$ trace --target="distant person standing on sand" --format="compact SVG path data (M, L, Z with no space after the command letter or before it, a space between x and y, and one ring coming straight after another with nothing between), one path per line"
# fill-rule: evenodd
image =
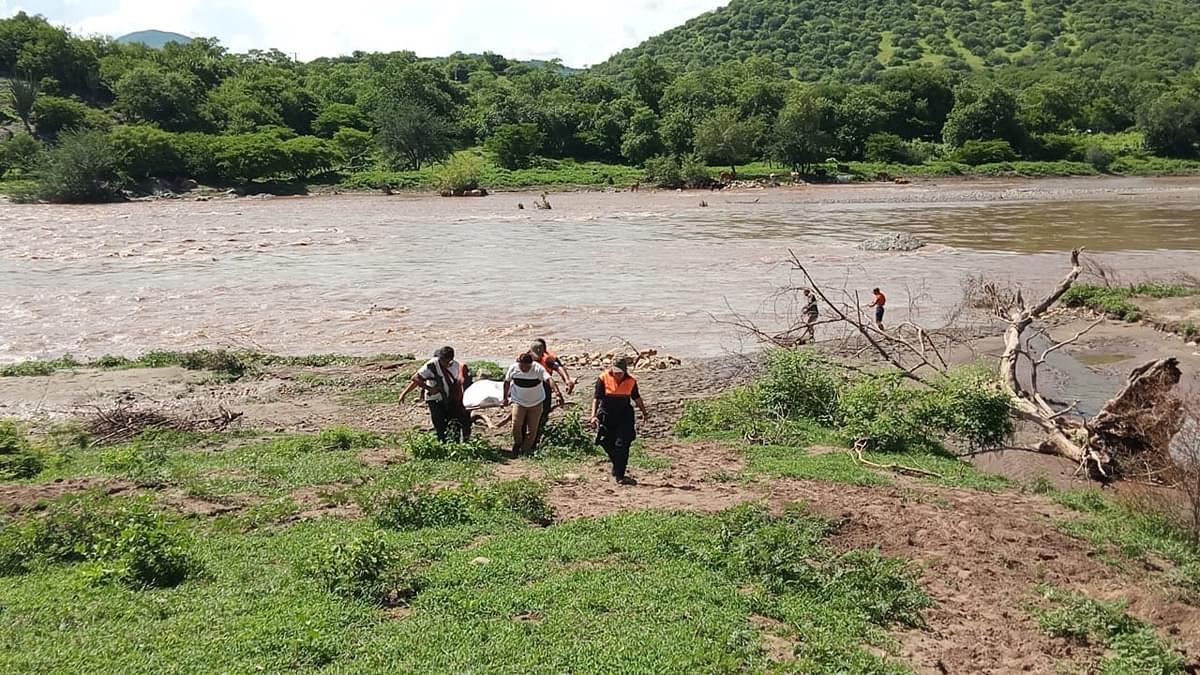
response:
M805 302L803 312L805 319L805 331L804 342L810 342L815 340L815 326L819 317L819 308L816 296L808 289L804 289L803 293Z
M418 389L423 390L425 401L429 409L432 422L439 441L447 442L451 423L457 425L455 440L470 440L472 422L470 414L463 405L463 393L470 386L472 378L468 367L455 360L455 350L448 346L438 349L433 358L424 364L412 378L408 387L399 397L402 403L409 392Z
M634 405L641 411L643 422L648 419L648 414L634 377L628 374L628 360L621 356L615 360L610 368L601 374L595 385L592 409L591 423L597 430L596 443L602 447L612 462L612 476L620 485L636 485L636 481L626 475L626 471L631 447L636 437Z
M874 288L872 292L874 296L874 301L868 308L875 308L875 320L876 326L881 332L885 330L883 322L885 314L885 310L887 299L884 293L878 288Z

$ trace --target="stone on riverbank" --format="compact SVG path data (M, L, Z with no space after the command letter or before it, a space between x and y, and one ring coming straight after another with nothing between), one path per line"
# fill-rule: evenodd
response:
M902 252L918 250L926 245L924 241L909 233L897 232L892 232L869 239L861 243L858 248L865 251L884 252L900 251Z

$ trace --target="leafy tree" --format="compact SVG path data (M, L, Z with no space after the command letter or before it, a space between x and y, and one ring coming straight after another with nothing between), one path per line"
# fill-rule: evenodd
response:
M1148 149L1157 154L1181 157L1195 157L1198 153L1197 145L1200 141L1200 99L1195 92L1185 89L1179 89L1163 95L1152 103L1139 118L1138 124L1145 136L1145 142Z
M313 123L313 130L316 135L325 138L333 138L340 129L352 129L365 131L370 127L366 118L356 105L344 103L332 103L321 109Z
M56 138L61 132L80 129L86 126L89 119L89 109L87 105L78 100L53 96L39 96L34 104L32 112L32 118L38 133L51 138Z
M106 134L95 130L66 131L60 136L58 144L45 154L37 170L38 177L37 196L45 201L71 203L107 201L116 195L117 178L112 150Z
M36 167L45 148L31 133L19 133L0 145L0 152L4 157L4 161L7 169L18 168L25 172L30 172Z
M199 121L199 107L203 98L202 83L194 76L187 72L169 71L148 63L139 65L125 72L113 85L113 91L116 97L115 107L129 122L149 122L168 130L183 131L195 129Z
M650 56L642 56L633 66L630 72L630 76L635 94L645 106L656 113L661 111L661 100L668 86L673 79L670 72Z
M747 163L752 158L756 142L761 132L761 126L757 120L743 120L738 117L737 111L731 108L720 108L702 121L695 131L695 142L697 152L710 161L722 165L728 165L736 176L736 165Z
M338 152L335 146L329 141L311 136L301 136L282 142L281 149L285 157L287 169L299 179L306 179L332 171L338 160Z
M959 147L969 140L1004 140L1013 146L1020 145L1024 138L1024 130L1016 117L1016 102L1011 92L995 84L984 83L961 87L956 92L956 104L946 122L943 132L944 142L953 147Z
M114 167L120 174L134 180L142 180L153 177L162 178L175 178L187 176L187 168L175 142L175 135L149 125L116 127L109 135L109 142L113 153Z
M240 182L247 182L279 175L288 171L288 157L283 148L283 141L278 134L266 132L219 137L213 147L213 158L222 179Z
M209 93L207 100L201 107L201 114L210 124L227 133L245 133L254 131L264 126L285 126L300 134L309 132L313 116L314 102L294 72L274 65L255 65L234 76L224 80Z
M351 170L360 170L366 167L369 161L374 137L368 132L350 128L341 128L333 135L333 142L343 160L345 167Z
M39 90L38 84L31 79L21 78L14 78L9 80L9 87L13 109L22 122L27 133L32 133L31 120L38 96Z
M772 153L775 159L797 171L806 172L829 155L833 139L824 131L824 120L830 105L828 101L807 89L793 92L780 112L774 126L774 142Z
M1051 81L1045 81L1037 83L1023 91L1019 101L1021 122L1031 132L1042 133L1061 132L1071 130L1080 114L1079 87L1061 77Z
M450 154L454 145L454 129L449 120L429 106L417 102L387 98L377 106L375 116L377 141L393 165L403 168L420 169L422 165L444 159Z
M911 164L921 164L921 158L915 155L908 143L898 135L887 133L876 133L867 138L865 156L868 161L888 163Z
M486 148L495 154L498 162L502 167L509 169L517 169L529 166L534 155L543 143L543 135L535 124L521 124L505 125L497 129L493 135L487 140Z
M622 140L621 151L622 156L630 162L639 166L652 156L659 154L662 150L662 143L658 131L658 117L649 107L642 107L635 111Z

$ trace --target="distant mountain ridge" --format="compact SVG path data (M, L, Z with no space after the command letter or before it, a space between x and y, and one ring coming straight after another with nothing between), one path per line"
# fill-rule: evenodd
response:
M155 49L160 49L170 42L176 42L182 44L186 44L192 41L192 38L178 33L155 30L147 30L130 33L122 36L116 39L117 43L128 44L140 43Z

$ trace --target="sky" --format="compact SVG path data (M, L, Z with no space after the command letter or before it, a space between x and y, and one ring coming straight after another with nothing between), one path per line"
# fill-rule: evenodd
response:
M152 29L216 38L233 51L276 48L305 60L362 51L410 50L421 56L442 56L458 51L473 53L492 51L514 59L562 59L565 65L580 67L597 64L613 54L702 13L726 4L728 0L440 0L245 0L0 0L0 17L21 11L40 15L81 35L103 34L116 37L130 32Z

